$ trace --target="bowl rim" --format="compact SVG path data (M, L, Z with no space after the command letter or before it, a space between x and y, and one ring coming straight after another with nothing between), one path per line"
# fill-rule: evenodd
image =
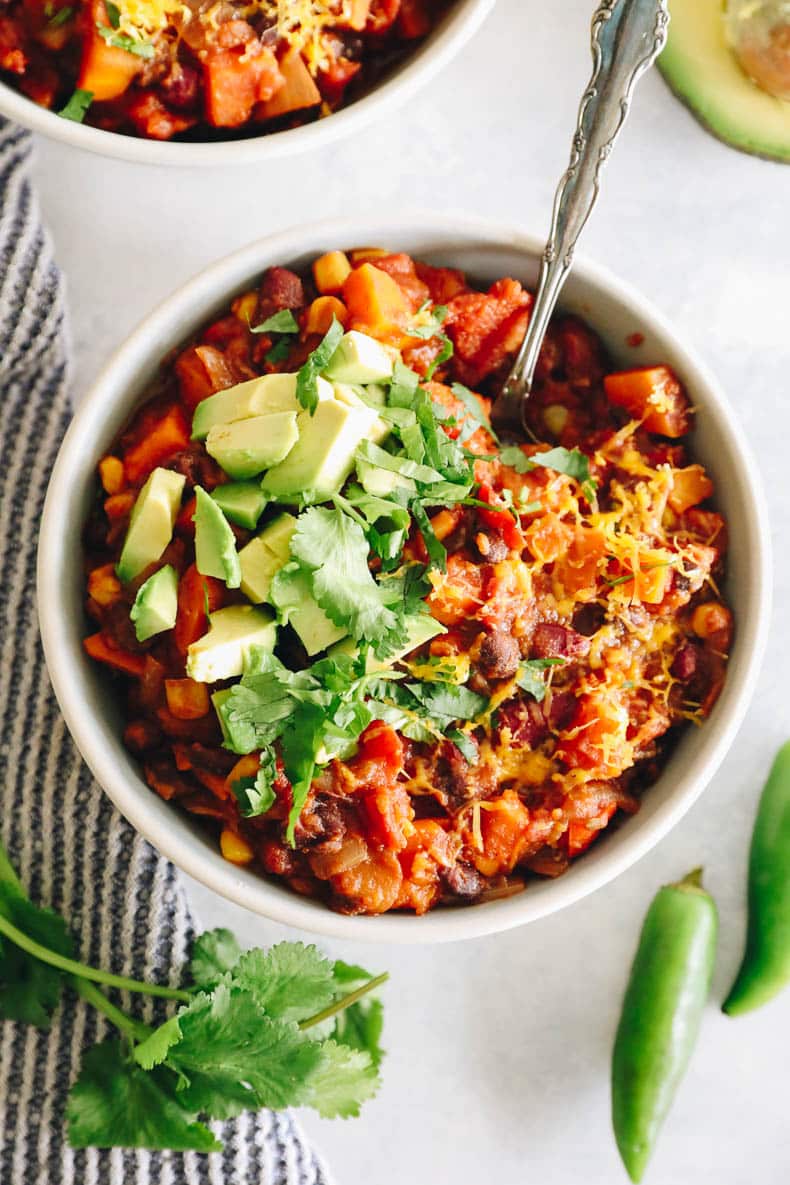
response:
M578 862L572 874L552 881L539 897L527 891L498 901L462 908L431 911L419 919L398 913L364 918L342 915L223 861L209 858L185 826L168 826L155 819L157 799L140 777L132 782L119 772L113 755L123 749L120 735L105 743L88 706L72 693L87 660L70 639L66 614L60 605L63 572L68 570L68 539L73 539L74 525L69 510L84 455L83 442L102 438L116 401L134 385L134 379L178 341L178 324L236 292L252 274L276 262L285 264L322 243L373 242L421 237L443 250L479 248L506 249L533 259L540 257L544 240L501 222L475 217L416 212L393 219L333 219L288 229L263 237L205 268L153 309L114 353L79 406L66 433L53 469L41 518L37 573L37 604L44 653L53 687L72 737L100 785L134 828L186 873L230 901L277 922L334 938L403 944L424 944L479 937L522 925L562 909L612 881L654 847L685 814L712 779L737 734L754 690L770 624L771 590L770 531L760 475L734 415L717 380L651 302L602 266L577 257L573 269L585 285L597 288L633 310L640 326L670 338L687 380L712 414L743 470L744 525L749 553L749 600L756 602L748 619L738 621L738 655L700 749L666 801L638 828L623 834L593 863Z
M456 8L448 12L441 27L433 33L383 82L352 104L323 119L293 129L236 140L189 143L150 140L96 128L62 118L0 81L0 113L21 125L48 138L98 155L140 164L189 167L241 165L259 161L276 159L323 147L364 128L370 121L391 111L444 68L476 32L495 5L496 0L457 0Z

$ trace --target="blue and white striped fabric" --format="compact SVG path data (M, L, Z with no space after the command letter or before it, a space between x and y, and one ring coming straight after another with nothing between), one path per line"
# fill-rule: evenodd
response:
M68 418L68 350L64 322L64 287L39 217L28 174L30 135L0 119L0 835L22 880L36 903L50 904L72 923L81 959L117 973L176 984L189 944L193 922L175 870L131 829L96 784L75 749L56 704L45 669L35 615L35 572L37 529L47 482ZM327 1173L289 1116L267 1112L212 1126L226 1146L224 1152L207 1155L69 1149L63 1120L67 1092L78 1071L82 1051L110 1031L104 1019L70 995L48 1032L0 1021L0 1185L328 1185ZM160 1003L119 998L148 1022L162 1016Z

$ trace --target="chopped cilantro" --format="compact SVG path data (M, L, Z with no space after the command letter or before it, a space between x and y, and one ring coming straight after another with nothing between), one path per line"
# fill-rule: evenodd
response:
M112 28L97 23L95 27L98 33L108 45L125 51L145 59L152 59L155 54L155 47L151 42L139 41L125 34L115 33Z
M464 758L470 766L477 765L479 758L479 754L477 746L472 738L469 734L458 729L450 731L447 735L449 740L453 742L459 750Z
M433 527L422 502L415 502L412 507L413 514L422 536L431 566L437 568L441 571L446 571L447 561L447 553L444 546L435 534Z
M317 380L321 372L329 363L339 344L344 332L342 324L333 316L332 324L321 342L310 354L298 372L296 394L300 404L313 415L318 404L318 395Z
M115 29L119 28L121 15L120 10L117 5L110 0L105 0L105 7L110 24Z
M273 333L293 335L299 333L299 326L291 309L282 309L271 315L258 325L251 328L251 332L256 334L265 333Z
M459 383L453 383L451 389L454 396L462 402L471 420L477 427L481 427L499 444L499 438L493 428L489 419L485 414L478 398L470 389Z
M265 361L269 363L275 364L285 360L289 355L292 348L292 344L288 337L283 337L277 341L265 355Z
M48 29L55 29L61 27L71 19L75 12L74 7L66 6L56 11L47 22Z
M60 117L78 123L82 123L93 100L93 92L77 88L73 93L64 107L60 109L57 113Z
M273 785L276 774L276 763L273 753L269 750L264 750L261 754L260 766L255 777L247 776L234 781L231 788L237 799L241 813L245 817L255 817L267 813L277 800Z
M534 698L537 702L542 702L545 697L547 688L544 676L545 670L557 665L563 665L566 660L559 657L552 658L525 660L521 662L516 679L518 686Z
M365 534L359 524L341 510L313 506L298 517L296 528L291 538L291 555L309 575L312 595L327 615L337 626L346 628L356 641L367 641L380 649L397 625L396 615L384 603L380 589L373 577L368 566L369 549Z

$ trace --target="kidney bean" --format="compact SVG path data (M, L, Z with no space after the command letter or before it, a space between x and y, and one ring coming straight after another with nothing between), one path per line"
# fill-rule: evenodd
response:
M535 629L532 640L531 651L533 657L544 658L557 657L570 658L580 658L586 656L590 649L590 642L588 638L570 628L558 624L541 623Z

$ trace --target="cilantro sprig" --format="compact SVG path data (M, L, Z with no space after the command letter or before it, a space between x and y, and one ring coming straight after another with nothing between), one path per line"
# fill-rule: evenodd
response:
M502 449L499 455L502 462L512 468L519 474L524 474L533 470L537 467L547 468L571 477L580 483L583 492L588 501L594 501L596 484L591 472L589 458L577 448L569 449L559 446L546 451L526 455L519 446L513 445Z
M65 105L57 113L59 117L82 124L93 100L93 92L79 88L74 91Z
M324 958L316 948L294 941L244 952L227 929L205 933L194 942L185 988L172 988L115 975L73 960L72 941L65 921L53 911L35 906L28 898L0 844L0 1017L47 1027L67 983L111 1021L121 1036L87 1049L67 1103L69 1143L74 1147L120 1147L209 1152L222 1147L204 1120L230 1118L250 1109L308 1105L327 1118L354 1116L379 1087L382 1011L380 1002L366 997L388 978ZM98 985L165 998L180 1007L156 1029L119 1009Z

